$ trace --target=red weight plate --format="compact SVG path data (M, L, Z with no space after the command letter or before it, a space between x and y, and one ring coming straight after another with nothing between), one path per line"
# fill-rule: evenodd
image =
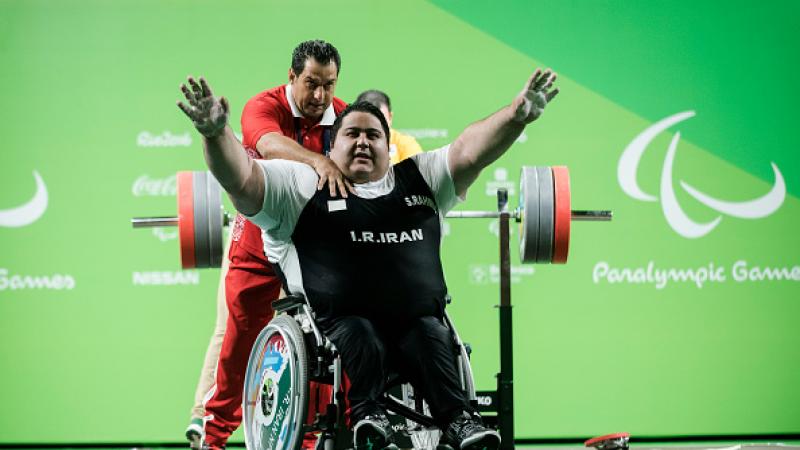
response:
M195 249L194 221L193 184L193 173L190 171L177 172L177 191L178 213L178 226L181 257L181 264L184 269L192 268L196 268Z
M552 263L557 264L562 264L566 263L568 257L571 217L571 206L569 172L567 166L553 166L552 169L554 181L555 195L554 248Z
M622 433L617 433L596 437L588 440L583 443L587 447L593 446L598 443L603 441L624 438L629 438L630 434L626 432L620 432Z

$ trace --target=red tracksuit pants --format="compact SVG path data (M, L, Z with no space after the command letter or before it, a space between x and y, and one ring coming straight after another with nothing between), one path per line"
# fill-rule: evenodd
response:
M259 333L269 322L273 316L271 303L279 297L281 283L263 254L255 254L247 250L235 239L231 245L229 255L230 265L225 281L226 297L229 314L226 331L222 343L217 369L215 392L206 404L205 440L211 450L224 447L229 437L241 423L243 386L248 359L253 345ZM317 411L324 411L324 407L331 395L332 386L311 384L309 391L309 421L313 418ZM303 448L313 448L315 441L313 435L307 435L303 444Z

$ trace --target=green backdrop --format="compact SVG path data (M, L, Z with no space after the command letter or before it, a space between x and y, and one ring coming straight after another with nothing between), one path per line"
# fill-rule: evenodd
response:
M574 208L615 210L613 223L574 223L569 263L565 266L522 266L514 255L516 434L518 438L582 437L622 430L649 436L800 433L800 238L800 163L797 130L800 4L794 1L753 2L495 1L322 2L234 1L5 1L0 1L0 318L0 399L0 443L178 442L182 439L201 362L214 322L217 270L180 272L175 229L133 230L129 217L174 214L174 172L204 168L198 136L174 104L186 74L205 75L217 92L230 98L236 130L242 105L253 94L286 81L291 49L302 40L322 37L338 46L343 59L337 95L350 102L363 89L380 88L392 95L396 127L418 136L423 147L430 150L453 140L466 125L511 101L535 66L557 69L561 95L510 151L477 180L463 209L493 209L496 186L511 186L513 203L521 165L569 165ZM454 302L450 309L464 338L474 347L473 364L479 389L492 389L498 367L496 222L451 220L443 245L446 273ZM695 115L654 134L635 169L618 176L621 155L634 139L657 122L687 110ZM701 237L685 238L664 200L670 191L690 222L707 223L720 217L718 225ZM743 218L700 202L682 183L763 217ZM678 133L670 176L663 176L672 139ZM752 204L772 190L778 196L760 210ZM649 201L622 187L633 180ZM782 190L770 163L785 183Z

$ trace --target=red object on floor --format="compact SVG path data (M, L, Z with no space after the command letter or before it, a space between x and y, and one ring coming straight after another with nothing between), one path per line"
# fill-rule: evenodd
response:
M622 432L618 433L610 434L593 438L584 442L585 447L591 447L598 443L603 441L624 438L629 438L630 434L626 432Z

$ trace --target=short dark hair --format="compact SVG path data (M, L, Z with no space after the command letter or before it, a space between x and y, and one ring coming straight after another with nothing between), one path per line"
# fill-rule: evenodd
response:
M302 42L293 50L291 67L295 75L300 75L304 69L307 60L312 56L319 64L326 65L332 61L336 64L337 76L341 67L340 56L337 49L331 44L322 40L310 40Z
M389 112L391 112L391 104L389 96L385 92L378 90L374 89L370 89L361 93L354 102L368 102L379 108L385 104Z
M353 112L365 112L374 115L380 122L384 132L387 143L388 145L390 138L390 131L388 123L382 112L374 105L368 102L363 101L353 103L346 107L336 119L333 124L331 130L331 145L333 145L340 129L343 121L346 116Z

